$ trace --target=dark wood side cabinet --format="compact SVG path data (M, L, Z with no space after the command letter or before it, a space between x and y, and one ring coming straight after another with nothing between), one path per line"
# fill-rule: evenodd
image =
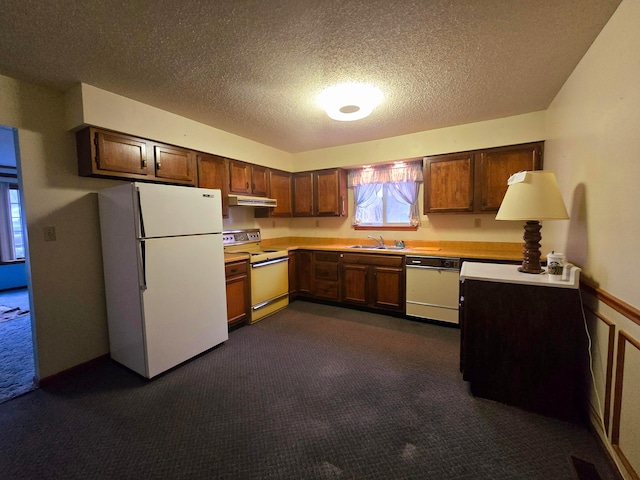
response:
M249 317L250 309L250 287L248 273L247 260L232 262L225 264L226 284L227 310L227 315L229 327L234 327L246 323Z
M582 318L577 281L560 283L550 281L548 274L534 275L517 272L517 266L464 262L461 273L460 323L461 327L461 369L464 380L468 381L473 395L498 401L571 422L582 423L587 419L587 401L588 343Z
M507 189L507 180L514 173L525 170L542 170L544 141L523 144L427 157L426 156L424 168L424 213L486 213L498 211Z
M222 194L222 209L223 217L228 217L228 184L227 161L225 158L209 154L199 153L197 155L198 187L204 188L220 189Z

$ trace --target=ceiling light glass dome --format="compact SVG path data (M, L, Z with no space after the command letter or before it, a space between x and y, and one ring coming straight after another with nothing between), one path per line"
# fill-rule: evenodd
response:
M318 105L325 110L329 117L335 120L342 121L352 121L361 119L366 117L372 113L373 109L383 101L384 96L381 90L373 85L360 83L345 83L326 88L320 93L317 99Z

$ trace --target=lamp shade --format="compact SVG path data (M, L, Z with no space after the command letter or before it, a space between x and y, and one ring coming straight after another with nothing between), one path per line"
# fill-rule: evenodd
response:
M496 220L535 220L558 219L568 219L569 217L556 180L555 173L548 171L528 171L515 174L509 178L507 191L496 216Z

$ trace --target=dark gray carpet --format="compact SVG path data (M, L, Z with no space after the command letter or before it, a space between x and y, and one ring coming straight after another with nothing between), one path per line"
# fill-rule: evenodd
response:
M144 380L110 360L0 405L0 462L3 478L128 479L140 478L303 479L573 479L570 455L594 463L603 479L616 478L598 441L587 429L470 396L458 370L459 333L457 329L298 301L281 313L231 332L229 342L154 380Z
M0 404L14 397L21 395L34 389L34 362L32 338L31 319L30 314L23 314L7 321L0 321ZM27 289L0 292L0 305L15 307L21 312L29 311L29 301Z

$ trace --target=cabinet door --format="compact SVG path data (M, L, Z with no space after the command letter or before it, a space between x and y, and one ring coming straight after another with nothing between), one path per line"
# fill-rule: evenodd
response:
M486 150L479 154L479 176L480 184L479 189L481 197L479 202L481 212L491 212L498 211L507 189L508 178L513 174L522 171L540 170L542 166L542 158L543 142L525 144Z
M233 160L229 160L229 192L239 194L251 194L251 166L246 163Z
M309 251L299 250L297 253L298 290L299 294L310 295L312 294L312 272L313 252Z
M195 185L195 161L193 153L191 151L175 147L155 144L154 147L155 169L155 177L165 179L177 183Z
M339 256L338 252L330 252L318 251L314 253L314 287L313 292L315 297L337 301L340 295L339 288Z
M404 311L405 307L405 303L404 272L402 268L373 266L373 281L371 299L372 306L381 309L397 311Z
M328 170L322 170L314 172L314 177L316 201L315 203L316 207L315 215L320 216L342 216L346 215L346 172L341 169L330 169Z
M243 322L247 320L249 316L250 305L249 292L249 283L247 261L239 261L225 264L226 286L227 308L227 317L229 325L235 325Z
M299 172L293 174L293 195L294 199L293 204L293 216L314 216L314 191L313 172Z
M268 172L269 170L265 167L255 165L251 165L251 192L253 195L267 197L268 177Z
M366 306L368 303L368 278L369 266L360 264L355 264L343 263L342 268L342 284L341 301Z
M95 174L103 174L113 176L127 176L127 174L143 175L144 176L148 175L147 155L152 153L148 151L149 144L146 140L101 130L91 128L89 131L92 138L91 151L91 157L93 160L93 167L89 172Z
M292 214L292 205L291 201L292 193L291 182L291 173L275 170L269 170L269 197L277 200L277 207L270 209L270 217L290 217Z
M214 155L202 154L197 154L198 187L214 189L220 189L222 194L222 209L223 217L228 217L228 192L227 169L227 164L225 159Z
M298 252L294 251L290 252L288 256L289 260L288 267L289 265L289 288L290 302L294 299L297 294L299 289L298 284L299 284L298 277L298 269L297 262Z
M473 212L474 162L474 153L468 153L445 155L427 158L425 167L424 184L424 213L451 212Z

